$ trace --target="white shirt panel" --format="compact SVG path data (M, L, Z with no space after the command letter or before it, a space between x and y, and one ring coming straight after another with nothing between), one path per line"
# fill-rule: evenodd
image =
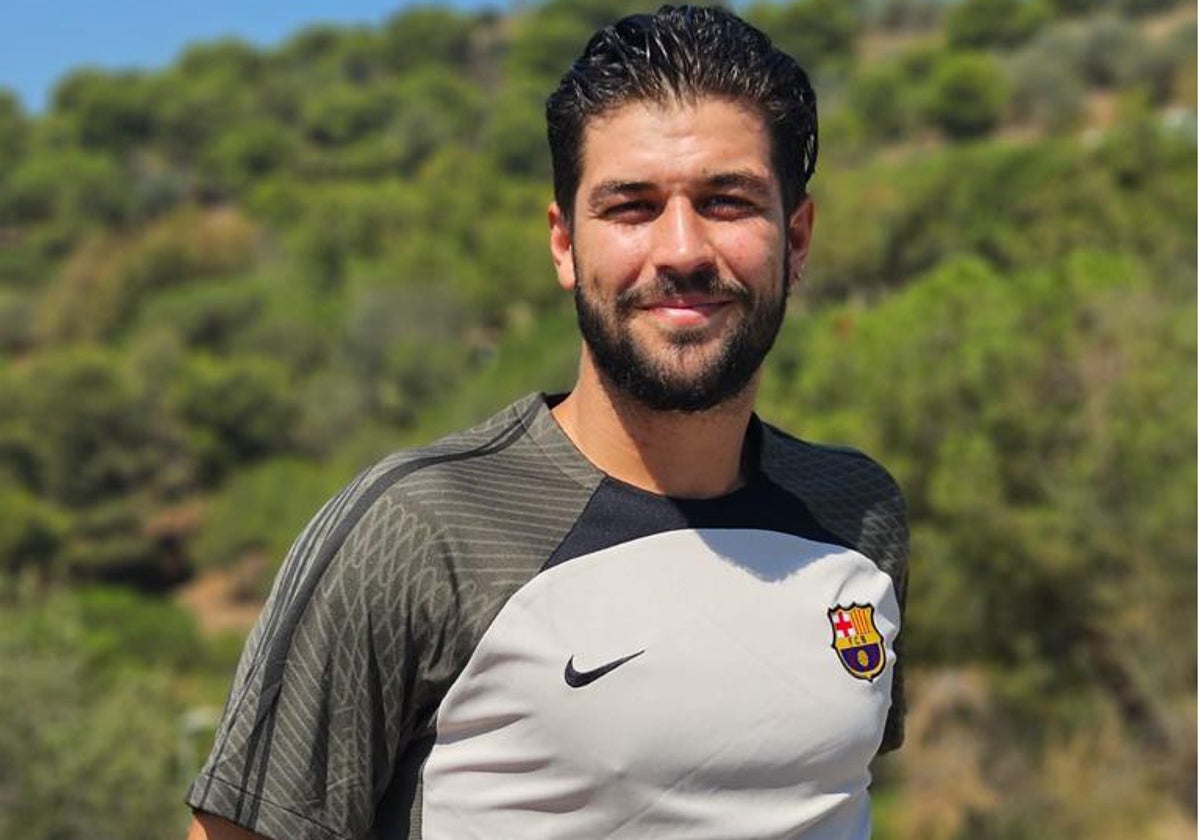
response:
M537 575L505 604L439 708L437 741L424 770L423 834L428 839L658 837L730 840L737 838L862 838L869 835L868 764L878 747L888 708L899 612L890 578L854 550L776 532L733 528L663 532L572 559ZM883 637L887 667L871 681L852 676L835 651L828 610L853 604L874 606L875 627ZM563 676L568 661L583 673L642 651L583 687L570 687Z

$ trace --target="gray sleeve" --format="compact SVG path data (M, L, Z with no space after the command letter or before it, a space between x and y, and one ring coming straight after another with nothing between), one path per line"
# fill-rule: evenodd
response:
M351 839L369 836L377 804L390 783L396 761L430 706L431 679L444 669L421 660L426 652L439 650L428 638L445 638L450 599L432 595L444 584L435 559L439 539L433 527L406 513L390 494L371 499L351 488L327 504L298 539L278 575L271 596L245 648L213 749L187 796L187 804L278 840Z

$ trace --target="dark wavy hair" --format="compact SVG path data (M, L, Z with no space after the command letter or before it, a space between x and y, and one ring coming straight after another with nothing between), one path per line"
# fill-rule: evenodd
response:
M765 34L727 10L713 7L663 5L656 13L628 16L596 32L545 103L553 171L555 200L569 220L581 176L581 150L583 133L588 121L634 101L693 103L702 97L726 98L751 107L761 115L770 132L773 170L781 185L785 213L790 215L806 194L806 186L815 169L818 148L816 97L806 73L793 58L777 49Z

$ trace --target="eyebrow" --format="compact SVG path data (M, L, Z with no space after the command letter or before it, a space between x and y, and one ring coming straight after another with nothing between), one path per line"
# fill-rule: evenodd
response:
M749 171L738 170L718 173L704 179L703 184L707 189L740 189L763 200L771 194L771 186L769 180ZM647 192L655 189L655 184L647 181L629 181L617 179L610 179L599 182L589 191L588 202L590 206L595 206L613 197Z
M711 188L724 189L739 189L764 198L771 194L771 185L769 180L751 172L745 171L732 171L734 172L719 173L706 180L706 185Z
M619 196L646 192L653 189L653 184L645 181L624 181L616 179L609 179L598 183L588 193L588 204L594 206L601 203L607 199Z

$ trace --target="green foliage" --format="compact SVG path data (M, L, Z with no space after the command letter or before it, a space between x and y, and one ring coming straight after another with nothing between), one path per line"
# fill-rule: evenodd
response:
M53 94L52 109L73 121L82 146L112 154L120 154L152 137L155 131L156 89L148 77L139 73L112 74L93 69L84 69L70 74L57 85Z
M240 471L228 481L213 501L206 515L210 526L204 529L195 546L196 561L202 569L232 566L247 556L257 554L269 558L270 564L258 570L261 576L253 582L259 596L264 594L274 570L283 559L289 546L323 502L348 480L350 473L341 473L322 464L290 458L277 458Z
M1128 22L1115 16L1102 16L1089 23L1083 38L1081 59L1084 76L1090 84L1101 87L1112 87L1126 82L1134 75L1136 66L1144 54L1145 46L1139 32Z
M868 65L855 74L850 81L847 96L849 106L859 117L865 131L870 138L877 141L897 140L907 135L916 124L920 111L919 93L921 89L912 78L907 76L899 62Z
M17 575L30 568L40 570L47 575L65 537L66 517L53 506L18 484L0 484L0 505L6 513L0 521L0 569L7 575Z
M203 163L204 167L211 175L210 187L223 187L232 192L239 192L281 170L286 169L298 153L299 145L294 133L282 125L272 121L260 120L244 122L224 133L213 144ZM331 124L336 125L336 120L331 119Z
M28 456L34 467L35 488L56 502L69 505L84 505L136 490L154 471L160 451L160 435L156 433L150 401L118 354L96 348L81 347L40 354L31 365L11 372L10 417L19 417L30 431Z
M79 838L147 839L182 830L185 811L178 802L185 769L179 765L180 718L185 710L169 679L185 662L195 669L201 646L193 634L188 616L165 604L145 601L125 593L93 592L40 602L26 596L1 608L0 653L7 666L0 670L0 696L5 700L5 713L0 719L0 796L7 805L0 813L0 837L27 840L71 840Z
M167 326L187 348L222 355L230 352L246 329L257 322L266 306L263 291L243 279L231 280L216 279L162 292L152 297L140 310L136 330L151 330L158 326Z
M931 79L926 110L927 118L948 137L957 140L979 137L988 133L999 124L1004 114L1009 95L1008 85L1002 70L993 58L983 53L955 53L947 56L938 64Z
M203 481L218 481L229 469L290 448L296 410L290 389L288 372L279 362L268 358L248 356L224 358L193 353L179 371L167 396L167 403L185 424L187 445L199 467Z
M27 155L0 185L0 223L9 224L56 221L77 230L89 224L115 225L129 216L131 202L118 164L106 155L80 149L38 149Z
M203 645L198 637L195 616L170 601L139 596L125 588L82 588L75 597L78 620L86 631L77 650L98 679L121 668L166 669L179 672L187 670L203 653Z
M546 184L552 176L544 125L545 87L535 80L517 77L511 80L499 93L490 106L487 122L484 127L481 142L484 152L494 158L500 171L513 178L531 178Z
M1013 56L1010 67L1013 80L1013 113L1020 119L1038 124L1056 133L1075 128L1082 116L1087 86L1083 71L1083 45L1080 37L1059 29L1052 29L1041 34Z
M916 31L929 30L936 27L944 12L944 4L936 0L880 0L873 4L871 23L886 31Z
M534 79L548 91L552 88L582 50L592 33L628 14L645 12L644 6L632 0L550 0L517 15L512 23L515 29L506 60L514 75Z
M819 74L832 70L843 69L853 61L864 15L863 4L857 0L794 0L788 3L754 3L745 10L746 18L766 32L778 47L794 57L809 71Z
M1128 15L1139 16L1148 15L1163 11L1179 5L1179 0L1119 0L1117 5L1120 10Z
M952 48L973 49L992 47L1011 47L1025 41L1047 22L1052 12L1051 8L1041 0L963 0L948 11L945 22L946 40Z
M451 70L468 66L472 51L474 21L453 9L431 5L407 7L387 20L382 32L383 61L392 72L405 73L421 66L435 65Z
M457 302L453 291L458 279L451 274L458 266L439 252L418 248L408 254L406 266L414 276L425 278L431 285L402 287L366 286L355 296L348 322L345 348L351 364L364 384L368 409L380 417L405 426L414 422L421 408L443 393L465 366L468 348L462 340L462 308Z
M1185 137L1163 130L1154 120L1128 124L1099 146L1085 148L1070 139L1027 146L992 144L961 148L933 157L905 159L896 164L877 163L817 178L813 183L820 216L806 283L814 299L841 298L851 294L872 295L906 284L953 253L971 253L984 257L1004 269L1039 266L1081 247L1111 248L1139 255L1163 275L1185 283L1194 263L1195 177L1194 148ZM857 222L863 217L877 220L870 226Z
M85 242L63 266L59 279L42 300L36 323L40 337L51 340L111 338L126 327L143 301L150 295L197 280L231 272L250 262L256 245L256 229L236 212L183 210L131 236L96 236Z
M4 180L6 175L25 153L28 140L29 128L16 95L0 87L0 185Z
M262 79L267 63L264 56L252 45L235 37L227 37L196 43L185 48L176 65L178 72L187 78L222 78L231 82L239 80L248 83L258 82Z
M32 327L35 307L32 294L28 290L5 288L0 283L0 353L19 353L28 349L32 343L34 332Z
M404 77L396 87L398 106L392 116L389 131L405 139L399 146L398 166L404 171L412 172L439 151L453 144L470 148L483 116L481 92L466 80L430 68Z

